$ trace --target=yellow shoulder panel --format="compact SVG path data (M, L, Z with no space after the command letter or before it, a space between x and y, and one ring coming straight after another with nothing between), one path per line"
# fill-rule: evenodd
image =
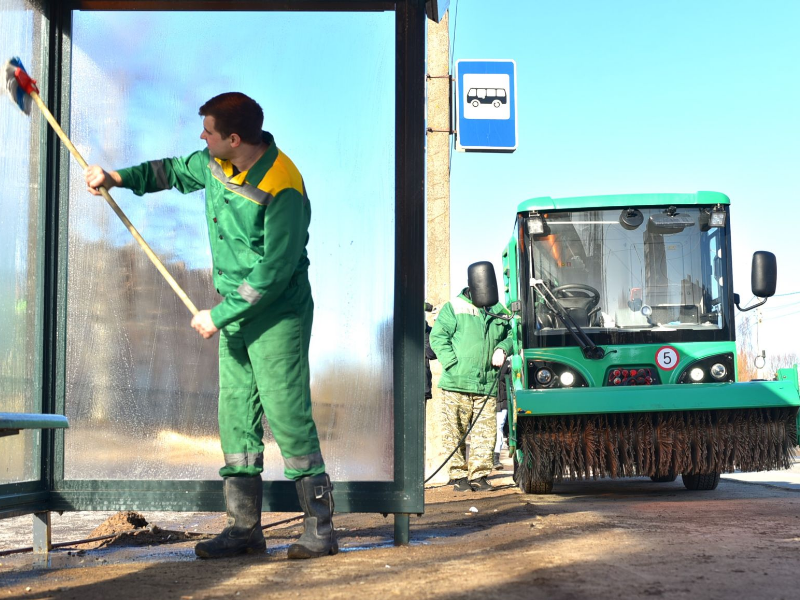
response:
M289 157L285 155L282 151L278 150L278 155L272 166L258 185L257 188L274 196L285 189L289 188L297 190L301 195L304 193L302 176L299 171Z

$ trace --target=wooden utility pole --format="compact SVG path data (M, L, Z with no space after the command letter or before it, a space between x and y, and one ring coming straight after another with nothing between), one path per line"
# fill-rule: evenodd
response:
M449 11L438 24L431 20L427 20L427 109L426 186L427 217L426 222L427 239L426 246L426 300L438 309L450 298L450 204L451 92L449 65ZM441 414L442 410L441 391L437 386L441 370L440 361L431 361L433 380L432 399L426 403L426 479L437 468L453 448L443 448L441 437ZM434 477L433 482L445 482L449 479L446 466ZM428 314L428 323L432 324L432 317Z

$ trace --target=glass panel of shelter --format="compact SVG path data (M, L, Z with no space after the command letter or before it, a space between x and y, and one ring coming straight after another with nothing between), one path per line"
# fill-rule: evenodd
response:
M41 362L40 358L42 270L40 192L40 120L36 114L29 116L14 108L12 99L3 97L4 108L0 112L0 171L3 183L0 187L0 239L4 242L0 254L0 320L3 330L0 340L0 412L17 413L41 413ZM28 70L39 69L41 18L28 2L21 0L0 0L0 54L4 61L18 55ZM0 485L39 480L41 430L33 429L0 437Z
M312 404L328 471L334 481L393 481L394 443L392 364L394 277L394 235L395 170L394 13L173 13L73 11L70 136L89 162L117 168L163 157L184 155L203 147L198 107L218 93L237 89L257 99L265 111L265 126L302 172L313 209L308 250L316 308L311 346ZM191 316L104 202L86 193L80 166L70 165L65 412L71 424L65 435L64 479L215 480L223 461L217 435L217 341L205 342L188 326ZM173 190L138 198L127 190L113 189L112 195L199 309L220 302L212 284L203 192L185 196ZM264 479L283 480L283 463L267 427ZM249 48L232 67L228 39L201 34L228 29L249 42ZM323 52L308 40L327 39L332 29L360 44L328 45Z

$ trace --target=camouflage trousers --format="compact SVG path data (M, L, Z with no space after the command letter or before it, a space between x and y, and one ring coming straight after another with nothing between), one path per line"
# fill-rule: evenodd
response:
M493 453L496 437L496 398L491 396L442 390L442 442L448 453L457 445L486 401L483 409L469 436L470 444L468 463L466 455L466 445L463 441L453 456L449 465L449 475L451 480L466 478L471 481L487 476L493 471Z

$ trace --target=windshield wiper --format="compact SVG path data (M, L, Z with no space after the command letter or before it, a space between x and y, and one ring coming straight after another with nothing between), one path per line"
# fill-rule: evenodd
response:
M572 318L568 311L563 306L558 299L546 285L543 280L539 279L531 278L530 282L531 286L541 294L543 300L549 309L556 315L576 341L581 348L586 359L595 359L599 360L605 357L605 350L595 344Z

